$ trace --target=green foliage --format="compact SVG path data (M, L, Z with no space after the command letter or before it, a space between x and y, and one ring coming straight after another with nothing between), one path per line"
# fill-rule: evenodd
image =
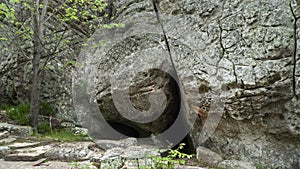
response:
M142 166L139 167L142 169L154 169L158 168L163 169L172 169L174 168L176 164L184 165L186 162L185 158L186 159L189 159L193 157L193 155L191 155L179 152L184 148L185 143L181 143L178 148L174 150L170 149L169 152L168 156L164 157L156 156L158 157L151 157L152 162L152 166L146 166L148 165Z
M40 121L42 122L39 122L38 127L38 132L42 134L51 133L52 129L51 131L51 127L49 123L44 121Z
M24 103L17 106L8 106L6 109L7 116L12 120L14 120L17 124L22 125L29 125L29 120L28 116L30 109L30 105L28 103Z
M28 103L22 103L22 104L15 106L7 106L6 108L6 112L9 119L14 120L17 124L22 125L29 125L29 118L30 104ZM48 103L42 102L40 105L40 114L46 116L53 116L55 115L55 111L54 110Z
M66 23L77 22L91 29L95 29L97 24L98 24L102 21L105 16L102 15L104 8L107 7L107 3L103 2L103 0L92 1L88 0L67 0L66 3L62 4L62 5L55 9L55 12L59 11L63 11L63 13L58 13L55 17L59 20Z
M53 107L48 103L44 102L43 101L40 105L40 114L46 116L50 117L51 116L55 116L55 111Z
M273 169L275 167L268 166L268 167L263 165L260 163L256 165L256 169Z
M71 169L87 169L91 168L92 164L81 164L77 162L72 162L67 164L73 168Z
M70 142L85 141L89 140L89 137L85 135L76 135L74 134L70 131L63 129L58 129L54 130L52 133L48 132L50 133L46 133L41 137L53 139L63 142Z

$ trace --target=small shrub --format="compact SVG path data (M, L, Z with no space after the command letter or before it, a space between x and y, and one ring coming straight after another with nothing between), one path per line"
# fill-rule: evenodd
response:
M183 143L181 144L180 144L178 148L174 150L170 149L169 152L168 156L164 157L159 157L161 156L155 157L151 157L152 165L153 166L140 166L140 168L145 169L153 169L153 167L156 168L168 169L172 169L174 168L176 164L184 165L186 162L185 160L186 158L189 159L193 157L193 155L191 155L180 152L181 149L183 149L185 144Z
M39 133L43 134L50 133L51 133L51 128L49 123L44 121L41 121L40 123L39 121L38 128Z
M15 121L18 125L29 125L30 119L29 120L30 104L28 103L23 103L17 106L7 106L6 109L7 115L10 119ZM54 110L48 103L42 102L40 105L40 115L49 116L53 116L55 115L55 111Z
M24 103L17 106L12 106L6 107L6 111L8 118L15 121L17 124L22 125L28 125L29 123L29 119L28 115L30 110L30 105L28 103Z
M75 135L70 131L62 129L60 130L55 130L51 133L46 133L44 136L44 137L53 139L64 142L69 142L86 141L91 139L87 136L79 135Z
M48 103L44 102L43 101L40 105L40 114L46 116L50 116L48 117L53 116L55 115L55 113L54 108Z

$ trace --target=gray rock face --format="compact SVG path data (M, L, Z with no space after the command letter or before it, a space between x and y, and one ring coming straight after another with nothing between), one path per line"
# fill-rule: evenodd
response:
M137 146L137 139L135 138L126 138L128 139L118 140L95 140L95 142L97 146L98 147L102 149L106 150L119 147L120 148L125 148L131 146Z
M28 126L22 126L14 125L6 123L0 123L0 131L8 131L11 135L20 136L31 136L33 134L33 130L32 127Z
M71 97L72 97L71 86L72 76L71 78L72 65L68 63L72 60L71 55L74 51L72 51L71 47L67 47L64 51L54 56L57 58L53 59L46 64L41 76L42 80L43 78L41 88L42 88L41 95L41 99L46 102L56 107L59 117L65 119L72 120L74 113L73 105ZM31 61L30 54L18 53L13 50L15 49L8 48L0 51L0 103L17 104L31 101L30 100L30 93L32 74L32 65ZM45 58L41 61L43 65L46 60ZM7 48L7 46L3 47L2 43L0 47Z
M197 120L190 134L194 145L202 145L204 140L199 139L203 127L210 118L215 89L222 86L222 97L225 102L222 119L212 137L204 143L209 148L225 157L258 163L269 166L288 168L299 168L300 113L299 101L294 97L299 95L300 79L299 58L300 36L299 30L300 24L296 22L292 12L297 6L288 1L270 0L233 0L229 1L213 0L182 0L174 1L160 0L159 4L161 21L164 26L177 73L184 89L194 88L199 95L194 97L193 91L185 90L186 97L190 105L194 107L201 120ZM176 116L172 113L178 109L178 92L171 78L164 73L153 69L148 69L135 75L129 72L138 68L149 68L155 64L168 70L171 68L162 60L169 56L160 25L157 22L151 1L127 0L119 0L113 2L114 9L113 14L116 23L125 23L125 30L117 39L117 43L97 52L105 57L94 59L89 66L97 66L98 74L92 83L96 89L96 100L103 116L109 121L120 123L136 129L139 135L145 137L152 133L156 134L165 131L172 123ZM0 57L0 89L7 97L23 100L28 99L28 89L30 66L28 58L14 57ZM166 97L164 102L156 98L156 103L166 106L162 118L154 122L142 125L128 120L117 113L117 109L113 102L111 89L123 90L127 78L121 75L127 75L133 79L129 84L129 95L133 107L141 112L149 113L151 95L152 91L164 92ZM59 109L62 116L71 110L70 106L72 102L70 99L71 77L62 72L67 70L59 63L51 63L45 75L44 93L43 97L55 102ZM111 87L110 75L118 76L121 81L120 85ZM139 117L139 113L128 114L134 117ZM149 133L141 135L144 131ZM133 66L133 63L140 63Z
M300 139L299 102L296 98L299 94L299 67L294 58L298 56L299 43L295 46L299 38L299 29L294 27L295 19L291 11L297 7L292 3L292 10L288 1L267 0L249 1L236 0L230 1L187 0L171 1L160 0L159 4L161 21L166 31L172 57L183 89L196 89L199 95L194 97L193 91L185 90L185 97L190 105L195 108L197 114L202 118L196 122L190 135L195 145L203 144L201 132L202 127L209 123L218 122L218 117L214 117L210 110L218 110L214 99L216 89L221 89L221 96L225 104L222 110L223 116L213 136L204 143L209 148L225 157L239 159L276 167L282 166L292 168L298 165L300 148L298 143ZM170 85L170 79L163 75L158 78L158 73L151 73L151 67L160 61L160 67L170 68L164 62L164 58L168 58L168 53L161 28L157 21L151 1L122 0L114 2L114 7L119 10L114 11L115 22L125 24L125 28L119 32L109 35L111 39L115 38L118 43L110 44L100 50L96 51L101 57L94 58L90 63L97 68L97 77L91 81L96 87L96 96L101 113L110 121L115 121L148 131L153 133L167 130L167 124L172 122L173 115L167 113L167 118L147 126L133 123L125 120L116 110L111 89L125 90L126 78L132 78L129 84L129 95L133 106L138 110L149 110L147 99L150 95L148 91L152 88L166 92L167 98L165 111L170 112L171 108L176 106L172 101L177 97L178 93L171 93L176 89ZM111 86L110 76L117 76L121 82L116 86ZM142 73L131 73L140 68L147 69Z
M234 160L227 160L220 162L218 165L218 167L229 169L237 169L235 168L244 169L256 169L256 168L252 163L240 161Z
M206 162L212 164L216 164L222 161L223 159L219 154L212 151L204 147L199 146L198 148L197 146L196 153L196 158L201 161L204 162Z

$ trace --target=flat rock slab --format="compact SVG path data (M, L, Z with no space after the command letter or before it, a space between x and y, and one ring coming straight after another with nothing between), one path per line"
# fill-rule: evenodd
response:
M25 142L23 143L15 143L7 146L10 147L12 149L18 149L32 147L36 147L42 144L40 143L42 142L38 142L30 143Z
M8 144L13 142L17 140L17 138L13 137L7 137L9 138L5 138L0 140L0 144Z
M256 169L256 168L253 163L243 161L231 160L225 160L221 162L218 165L218 167L229 169L237 169L235 168L242 169Z
M98 147L102 149L106 150L114 148L125 148L131 146L137 146L138 143L136 138L126 138L128 139L116 140L95 140L95 142L97 146Z
M21 149L16 150L15 154L10 154L5 156L4 159L7 161L34 161L39 160L43 158L44 158L45 153L50 149L51 149L51 146L42 146L40 147L29 148Z
M5 132L0 132L0 140L8 137L9 136L9 132L7 131L3 131Z
M41 159L44 158L44 153L45 155L46 151L38 151L36 152L20 153L12 154L5 156L4 160L5 159L7 161L36 161Z
M0 159L0 169L72 169L72 167L69 163L65 162L51 161L43 163L40 163L40 159L39 161L31 162L26 162L8 161L4 161L4 159Z
M103 150L96 148L96 145L92 142L76 142L74 143L56 143L49 145L52 147L49 149L50 150L46 152L45 157L46 158L50 160L69 161L82 161L87 160L93 157L94 156L99 155L104 153Z

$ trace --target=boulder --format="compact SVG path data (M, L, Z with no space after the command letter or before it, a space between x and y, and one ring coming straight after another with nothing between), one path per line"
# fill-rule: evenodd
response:
M162 133L172 126L176 113L172 114L173 110L178 110L178 95L181 94L181 99L185 99L191 109L190 114L196 113L199 117L190 133L191 138L194 145L202 145L214 151L219 152L221 156L233 159L239 159L276 167L284 166L291 168L298 165L299 153L299 134L300 130L299 113L299 94L299 67L296 63L297 52L299 47L299 29L291 10L296 11L296 3L288 1L269 0L247 1L241 0L225 1L217 0L213 1L205 0L182 0L174 1L160 0L157 5L159 9L160 20L163 25L168 41L168 46L164 39L162 29L153 8L152 1L124 0L112 1L114 7L120 9L113 12L116 23L123 23L126 27L110 30L101 30L94 35L97 42L101 39L106 45L100 45L97 50L83 51L78 60L83 65L89 65L86 72L82 75L88 77L81 81L88 84L86 90L80 90L96 95L94 99L77 94L79 102L75 101L79 114L85 117L87 112L99 109L98 113L104 116L107 121L116 121L134 128L156 134ZM166 105L164 116L146 124L133 121L144 112L147 117L150 101L154 106L160 102ZM122 111L118 111L114 94L126 90L131 103L125 104L124 108L133 107L138 111L130 111L125 118ZM172 86L172 77L166 75L157 69L153 69L154 65L163 70L175 69L164 59L168 60L171 53L180 83ZM152 90L165 92L166 98L151 100ZM93 114L84 124L98 124L90 120L99 115ZM94 126L94 131L100 131L101 126ZM84 107L91 104L97 104L94 108ZM118 79L115 83L112 77ZM84 97L87 101L82 103Z
M76 127L71 129L72 133L76 135L80 135L84 136L88 135L88 129L84 128Z
M241 161L233 160L225 160L221 162L218 165L218 167L229 169L238 169L236 168L241 169L256 169L256 168L253 163Z
M22 126L14 125L6 123L0 123L0 131L8 131L11 135L20 136L26 137L27 136L31 136L33 134L33 130L32 127L28 126Z
M299 15L295 1L263 0L234 0L230 1L214 0L179 0L175 1L161 0L157 4L164 29L169 43L165 44L163 32L154 12L152 1L126 0L113 0L110 5L114 8L112 15L115 23L124 23L125 27L119 29L115 28L112 34L107 34L108 40L103 42L110 43L109 38L117 40L111 45L98 45L103 40L100 35L95 39L99 48L88 53L81 53L86 59L81 65L82 57L77 60L80 66L86 65L90 68L95 68L95 72L85 72L88 81L81 81L89 84L89 88L83 89L96 98L86 97L79 92L73 98L78 97L79 102L71 99L71 67L66 68L59 62L51 62L44 78L47 83L43 84L43 98L54 102L59 109L59 115L65 118L72 110L73 100L79 116L86 116L87 111L100 110L83 123L87 125L96 125L88 129L97 135L109 129L105 126L98 126L97 119L100 113L109 123L118 122L137 131L139 137L149 137L152 133L156 135L165 131L172 125L178 114L179 104L179 93L184 93L181 98L185 98L192 109L190 113L199 115L190 134L191 139L194 145L203 145L229 159L238 159L262 164L268 166L292 168L299 166L299 144L300 134L299 100L300 74L297 57L300 45L299 31L300 25L292 11ZM5 95L12 100L28 100L28 84L30 80L30 66L29 59L8 53L6 57L0 57L0 91L4 91ZM127 115L135 119L145 113L146 117L150 117L150 102L157 105L163 109L163 114L155 120L146 124L137 122L124 117L114 103L112 88L116 92L124 90L124 85L128 85L127 79L131 79L128 86L130 104L126 104L127 108L134 107L137 111L130 111ZM164 60L170 53L173 58L175 67L181 83L177 85L168 73L152 68L154 64L166 69L171 68ZM110 77L119 77L119 83L113 86ZM151 101L154 91L165 93L165 98L154 95ZM111 30L107 30L99 31L102 35ZM137 68L146 70L136 73ZM116 130L122 132L122 126ZM96 57L90 53L96 52ZM97 105L91 108L91 103ZM215 110L219 113L210 113ZM61 55L70 56L64 53Z
M218 153L211 151L211 150L204 147L199 146L198 148L197 146L196 153L196 158L200 161L206 163L212 164L216 164L222 161L223 159Z

